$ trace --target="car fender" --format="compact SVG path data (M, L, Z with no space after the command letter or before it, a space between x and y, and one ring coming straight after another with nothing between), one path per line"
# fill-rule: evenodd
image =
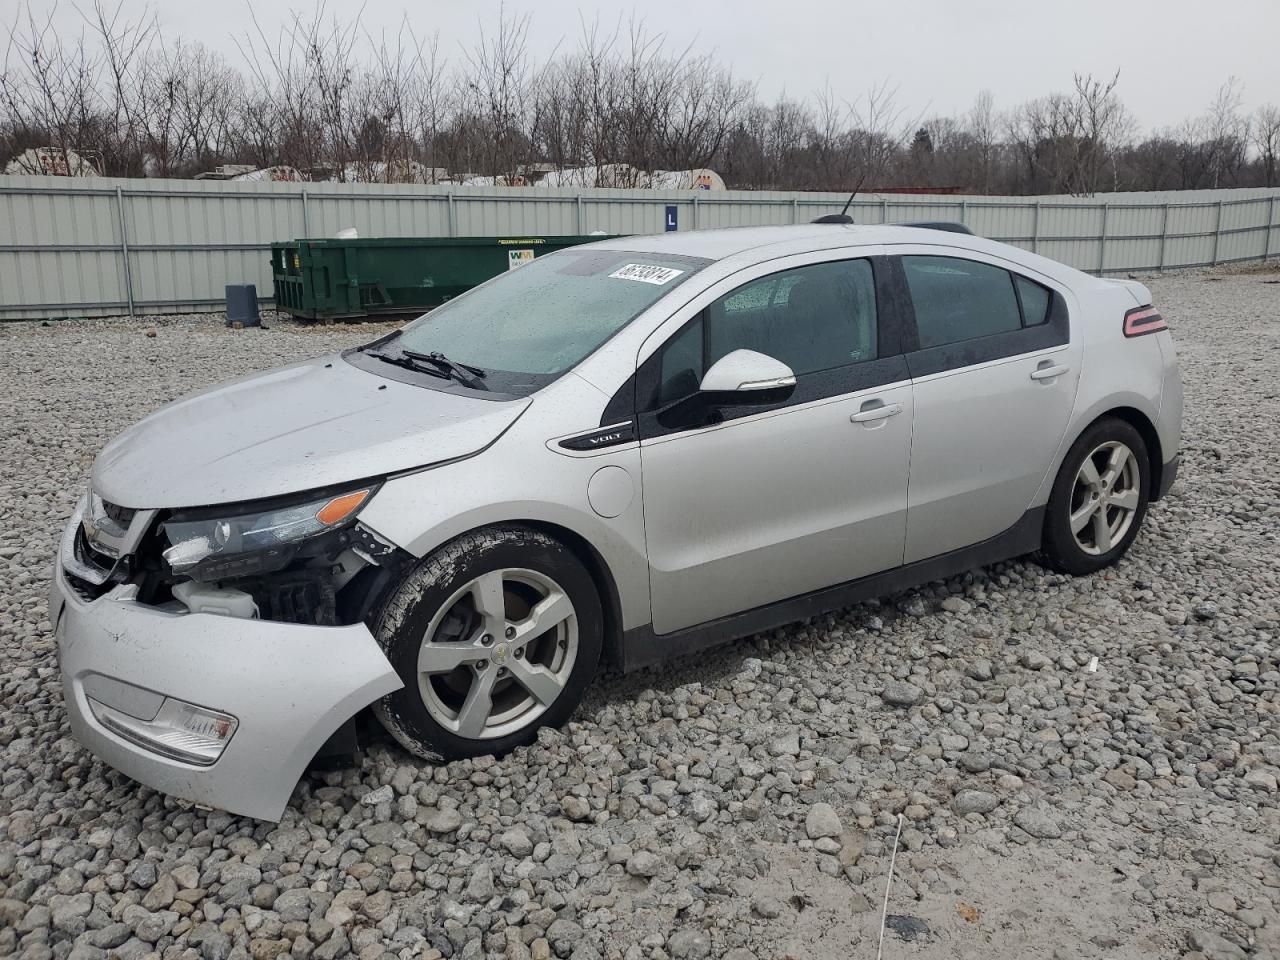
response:
M1159 423L1159 407L1147 395L1132 391L1119 391L1099 398L1089 405L1075 409L1070 426L1032 502L1032 507L1044 505L1051 495L1052 488L1067 454L1076 441L1091 424L1110 411L1127 408L1136 410L1149 420L1153 426Z
M617 589L623 630L650 622L649 581L642 508L640 448L634 440L584 454L560 447L553 439L597 428L608 397L582 379L566 376L553 397L540 394L535 402L542 416L524 417L487 450L471 458L388 479L361 514L362 524L416 557L423 557L459 535L487 526L523 522L561 527L592 546Z

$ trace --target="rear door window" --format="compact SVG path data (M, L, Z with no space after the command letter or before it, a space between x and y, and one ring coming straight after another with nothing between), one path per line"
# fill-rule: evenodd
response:
M903 256L902 261L914 309L920 349L925 349L1018 330L1022 327L1022 317L1012 275L1008 271L985 263L950 257L928 256Z

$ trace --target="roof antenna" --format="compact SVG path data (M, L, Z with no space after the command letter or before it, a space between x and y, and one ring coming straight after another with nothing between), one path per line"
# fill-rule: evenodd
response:
M851 193L840 213L821 216L813 220L813 224L831 224L846 225L855 223L853 218L847 214L848 210L861 188L864 178L860 180Z

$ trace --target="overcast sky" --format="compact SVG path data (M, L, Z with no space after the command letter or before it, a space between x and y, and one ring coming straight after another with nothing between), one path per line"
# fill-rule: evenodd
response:
M1120 67L1120 94L1145 131L1175 123L1205 110L1220 85L1232 74L1242 82L1245 109L1251 111L1263 102L1280 103L1280 0L1055 0L904 0L870 3L847 0L648 0L644 3L595 4L572 0L511 0L505 6L511 14L530 13L530 52L542 54L577 41L582 18L611 25L637 11L651 31L667 33L670 47L712 52L741 77L755 81L766 101L783 91L806 98L829 82L839 98L851 100L872 84L888 80L912 115L952 114L967 109L980 89L991 89L998 109L1071 86L1073 70L1107 76ZM439 32L441 52L452 60L477 37L480 22L491 28L499 16L500 0L366 0L362 16L371 34L397 31L406 12L419 37ZM152 3L166 33L200 40L241 64L233 37L251 29L249 0L195 1ZM292 8L311 12L311 2L257 0L251 5L271 36ZM70 0L31 0L37 15L54 9L60 29L74 29L77 16ZM355 16L359 3L328 1L327 9L344 17ZM138 15L149 6L141 0L125 0L125 10ZM76 0L85 9L93 0Z

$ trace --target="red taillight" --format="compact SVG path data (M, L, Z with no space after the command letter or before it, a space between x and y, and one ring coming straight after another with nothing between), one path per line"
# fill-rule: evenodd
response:
M1161 315L1153 306L1148 305L1131 309L1124 314L1123 329L1124 337L1133 337L1162 331L1168 329L1166 323Z

